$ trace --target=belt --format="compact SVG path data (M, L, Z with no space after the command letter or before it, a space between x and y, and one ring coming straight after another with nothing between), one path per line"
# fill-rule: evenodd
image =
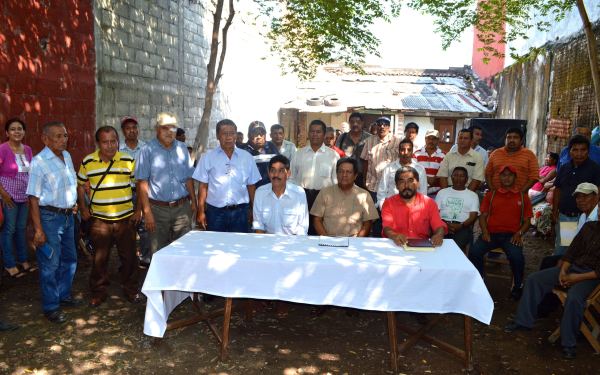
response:
M183 204L187 201L189 201L189 196L185 196L177 200L168 202L155 200L150 198L149 197L149 202L154 205L166 207L175 207L179 206Z
M67 208L67 209L55 207L53 206L39 206L39 208L45 210L50 211L55 213L59 213L65 215L71 215L74 213L73 212L72 208Z
M214 209L225 210L234 210L244 208L249 204L247 203L242 203L244 204L227 205L229 206L219 207L213 206L209 204L207 205L213 207Z

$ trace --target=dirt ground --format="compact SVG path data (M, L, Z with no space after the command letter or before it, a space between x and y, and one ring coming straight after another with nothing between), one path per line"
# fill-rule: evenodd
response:
M37 273L18 280L4 280L0 292L0 317L23 326L19 330L0 334L0 374L299 374L389 374L389 351L385 314L363 311L349 315L345 309L333 308L317 317L312 306L290 304L288 316L280 317L270 308L257 312L253 320L245 321L240 313L234 315L231 327L230 357L226 362L219 362L217 344L206 324L200 324L168 332L163 340L152 339L142 334L145 305L132 305L122 299L119 288L113 283L110 290L112 295L108 302L96 309L84 306L67 310L69 322L59 326L47 322L41 313ZM600 358L582 337L579 342L577 359L573 361L561 360L560 346L550 345L546 339L558 324L560 310L539 321L534 331L507 335L502 330L517 304L508 298L510 280L488 277L488 285L496 306L490 327L474 320L474 357L476 374L600 374ZM401 358L400 372L404 374L459 374L463 371L461 362L429 344L420 342ZM447 314L430 333L460 346L463 335L462 317ZM543 239L529 235L526 241L527 273L534 271L543 256L550 255L552 245ZM74 285L75 296L87 298L87 278L91 267L82 258ZM171 318L184 317L193 311L187 300L172 313ZM400 312L397 320L418 328L415 318ZM494 266L493 271L508 274L506 266ZM113 256L111 268L116 273L117 261ZM210 303L215 306L223 303L218 299ZM400 333L400 341L406 338Z

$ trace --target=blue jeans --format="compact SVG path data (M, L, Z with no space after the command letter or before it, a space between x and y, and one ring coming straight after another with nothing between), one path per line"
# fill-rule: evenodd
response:
M46 243L37 248L36 254L40 271L40 281L42 297L42 306L45 313L54 311L58 309L61 301L71 298L71 293L72 283L77 265L77 256L74 237L74 219L73 215L67 215L40 209L41 222L43 230L46 236Z
M579 218L577 217L573 217L569 216L559 213L559 221L555 225L555 250L553 255L564 255L564 254L568 248L568 246L562 246L560 245L561 241L560 230L560 221L572 222L577 222Z
M491 250L498 248L502 248L506 255L510 264L514 279L514 283L517 288L522 286L524 274L524 263L525 263L522 246L518 246L511 243L510 241L513 235L512 233L494 233L490 235L491 241L489 242L484 241L481 236L477 240L472 247L469 252L468 258L478 270L482 277L484 276L484 255Z
M15 206L10 209L7 205L3 205L4 223L1 234L1 241L3 252L3 262L5 268L12 268L16 266L14 255L16 249L16 255L18 263L23 263L27 261L27 246L25 234L28 214L28 206L26 202L18 203L15 202Z
M206 212L207 229L210 231L247 233L249 232L248 217L248 204L241 204L238 208L231 210L215 207L207 203L205 214Z

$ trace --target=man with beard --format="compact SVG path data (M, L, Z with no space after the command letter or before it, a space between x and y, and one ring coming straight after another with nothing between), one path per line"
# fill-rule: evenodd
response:
M495 190L501 187L500 176L499 170L504 166L511 165L516 169L517 177L514 184L514 188L527 194L529 189L533 186L538 179L538 163L535 154L530 150L522 146L524 135L523 131L519 128L514 127L507 130L505 136L505 146L497 149L490 155L489 161L485 170L485 177L490 189Z
M443 238L447 231L447 225L442 221L436 204L434 200L419 192L419 175L415 168L408 166L403 166L396 171L394 178L399 193L385 200L382 210L383 235L393 240L396 245L401 246L405 245L409 239L430 239L433 246L442 246Z
M358 173L357 161L347 157L339 160L336 165L337 183L321 190L310 212L314 219L314 224L317 234L327 236L362 237L366 237L370 233L372 221L376 220L379 216L370 195L366 190L358 187L354 183Z
M253 208L253 222L252 229L257 233L285 234L290 235L306 235L308 230L309 220L308 208L304 191L301 187L287 182L290 174L290 162L284 155L276 155L269 162L269 175L271 183L262 186L256 190Z
M269 183L268 169L268 165L271 158L279 153L274 144L270 142L266 142L266 129L264 124L259 121L254 121L249 125L248 132L248 142L242 149L246 151L252 155L261 176L261 180L256 183L256 188Z
M516 168L510 164L499 169L499 177L501 185L497 190L489 191L485 195L481 205L481 215L479 221L481 229L481 235L469 251L469 259L478 270L483 278L484 274L484 255L492 249L502 248L508 258L514 278L514 285L510 294L513 299L518 300L522 294L525 260L523 254L523 236L529 227L532 214L532 207L528 195L516 187L515 183L518 173Z
M377 192L377 206L381 208L383 206L385 199L398 193L395 181L395 174L397 170L404 166L409 166L415 169L419 176L419 192L427 196L428 190L427 176L425 168L418 163L413 157L413 145L411 141L406 138L399 143L399 159L389 164L383 171L381 180Z

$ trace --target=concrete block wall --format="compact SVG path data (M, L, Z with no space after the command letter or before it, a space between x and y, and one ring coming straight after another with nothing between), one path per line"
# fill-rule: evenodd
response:
M176 114L181 126L186 129L188 143L192 143L202 114L207 60L210 46L206 34L210 33L211 15L204 7L203 2L191 2L179 0L102 0L94 2L96 52L97 56L96 126L111 125L119 128L119 118L126 115L133 115L139 118L141 139L154 138L154 118L160 111L170 111ZM218 93L213 111L213 119L219 119L221 102Z

